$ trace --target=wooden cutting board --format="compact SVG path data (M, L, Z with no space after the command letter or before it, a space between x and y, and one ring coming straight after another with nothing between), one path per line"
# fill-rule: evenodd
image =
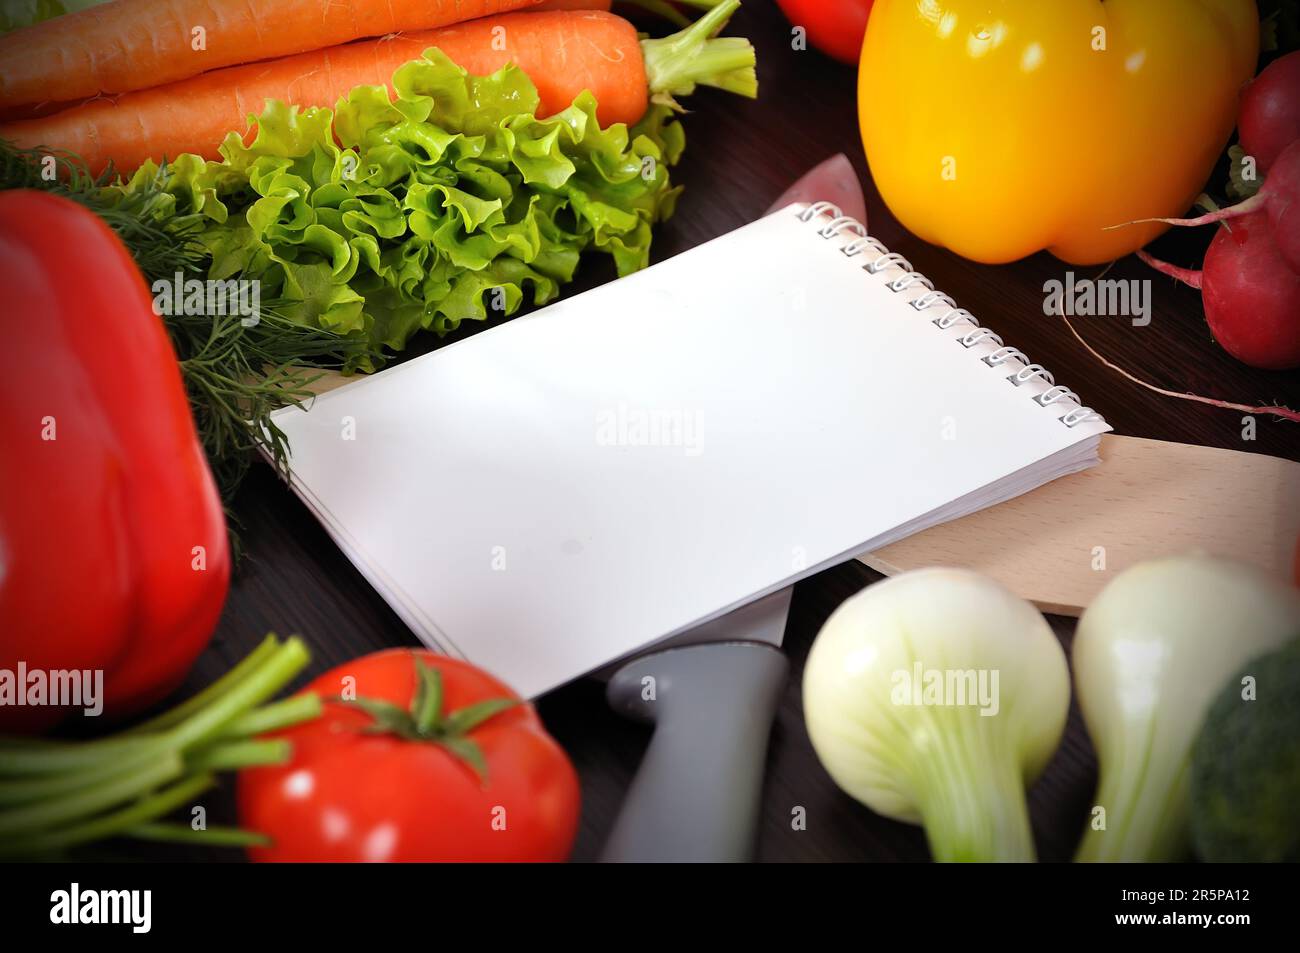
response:
M1100 466L1055 481L1028 494L992 508L931 529L860 558L866 565L888 575L932 565L964 567L983 572L1048 612L1077 616L1109 579L1132 564L1162 555L1201 550L1258 565L1284 578L1291 578L1300 528L1300 464L1259 454L1112 435L1102 436Z

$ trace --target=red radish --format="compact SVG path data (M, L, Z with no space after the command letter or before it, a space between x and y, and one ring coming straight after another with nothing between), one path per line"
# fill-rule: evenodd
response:
M1138 221L1158 221L1181 226L1196 226L1238 219L1258 212L1261 208L1266 212L1277 248L1283 259L1293 271L1300 272L1300 138L1282 150L1260 190L1253 196L1237 205L1194 218L1158 218Z
M1137 254L1153 268L1201 290L1206 318L1215 339L1233 356L1251 366L1264 369L1287 369L1300 367L1300 275L1282 257L1266 215L1260 211L1236 217L1230 228L1221 228L1210 245L1201 271L1183 269L1160 261L1141 251Z
M1239 128L1240 145L1247 154L1254 157L1261 172L1268 172L1276 159L1285 148L1300 137L1300 50L1277 59L1244 87L1240 97Z

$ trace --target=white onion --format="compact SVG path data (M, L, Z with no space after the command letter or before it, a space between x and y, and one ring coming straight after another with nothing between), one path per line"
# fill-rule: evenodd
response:
M1033 860L1035 855L1023 788L1042 771L1060 741L1069 705L1069 675L1061 646L1037 609L991 580L966 570L935 568L906 573L869 587L840 606L821 630L808 659L803 682L806 725L820 760L842 789L880 814L924 826L936 860ZM912 691L919 665L923 687L943 690L919 697Z

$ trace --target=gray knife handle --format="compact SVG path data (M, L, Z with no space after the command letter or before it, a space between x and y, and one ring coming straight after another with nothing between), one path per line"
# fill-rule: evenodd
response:
M620 668L607 685L607 698L614 711L655 724L655 731L600 859L614 862L734 862L752 859L768 737L787 676L788 662L782 651L764 642L719 642L673 648L638 658Z

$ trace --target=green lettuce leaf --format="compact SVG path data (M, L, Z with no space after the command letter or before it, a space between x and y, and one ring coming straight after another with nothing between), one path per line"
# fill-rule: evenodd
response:
M0 33L4 33L96 5L105 0L0 0Z
M620 276L648 265L653 225L672 214L680 188L671 185L669 171L683 153L684 133L667 106L654 105L633 130L619 124L601 129L591 93L582 93L564 112L537 119L538 93L526 73L511 65L485 77L470 75L434 48L394 73L395 100L384 86L358 86L329 110L269 102L247 134L229 133L217 162L183 155L162 169L169 204L159 214L203 216L199 240L211 256L210 277L259 279L263 300L276 299L289 319L399 350L422 328L445 334L467 321L550 301L572 279L582 252L593 250L612 255ZM149 163L118 188L127 193L160 175Z

